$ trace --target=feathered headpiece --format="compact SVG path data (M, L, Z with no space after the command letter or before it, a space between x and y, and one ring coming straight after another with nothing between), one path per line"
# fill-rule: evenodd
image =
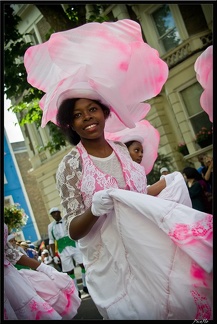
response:
M40 106L43 111L42 126L43 128L49 120L56 124L56 116L60 103L67 98L86 98L100 100L111 108L111 118L106 125L106 130L111 132L123 129L125 127L134 128L136 122L145 117L150 107L143 102L159 94L168 76L168 66L159 56L158 52L143 41L140 25L132 20L124 19L113 22L106 22L100 23L92 22L70 30L54 33L47 42L28 48L24 56L24 63L28 76L27 80L30 84L46 93L40 101Z
M204 90L200 98L200 102L201 106L203 109L209 116L210 121L213 122L213 46L209 46L197 59L195 63L194 68L196 73L196 77L198 81L201 85Z

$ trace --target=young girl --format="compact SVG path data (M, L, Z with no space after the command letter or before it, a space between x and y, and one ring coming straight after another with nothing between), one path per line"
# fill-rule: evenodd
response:
M87 277L87 283L90 294L104 319L182 319L186 319L202 317L200 300L205 300L206 316L212 317L211 260L211 250L206 248L206 240L210 243L212 228L212 216L196 213L189 207L145 194L150 190L152 195L151 186L147 188L144 168L137 163L133 162L127 148L123 143L106 140L104 134L105 121L109 114L108 108L97 100L73 98L62 100L60 96L60 104L57 116L57 123L75 147L64 157L57 171L57 185L65 212L70 237L78 241L83 254ZM182 241L182 225L189 223L193 228L199 222L201 226L208 225L208 232L203 236L204 246L200 246L201 238L197 244L197 237L192 243L197 251L197 256L192 255L190 246ZM173 181L174 174L170 174L152 186L157 194ZM190 275L193 263L205 274L206 289L203 282ZM170 281L169 304L166 282ZM177 286L179 280L185 283L185 289ZM198 288L192 293L191 288L194 284ZM206 266L202 261L206 253ZM199 297L195 304L195 293ZM167 225L161 229L162 225L165 221ZM171 268L171 262L177 266ZM175 239L178 234L179 240ZM182 247L185 252L183 256Z

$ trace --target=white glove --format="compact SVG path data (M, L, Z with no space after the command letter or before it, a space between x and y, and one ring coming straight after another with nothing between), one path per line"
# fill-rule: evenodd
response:
M165 175L164 176L166 182L166 186L169 186L174 180L177 173L177 171L173 171L175 172Z
M108 193L113 189L105 189L107 190L102 190L95 193L94 193L92 201L91 211L94 216L100 216L106 214L111 211L114 207L114 204L112 198L111 198Z
M36 269L37 271L45 273L45 274L53 280L55 279L55 275L57 271L58 272L56 269L51 266L47 265L43 263L41 263Z
M59 264L60 262L60 260L58 256L55 256L53 259L53 260L55 264Z

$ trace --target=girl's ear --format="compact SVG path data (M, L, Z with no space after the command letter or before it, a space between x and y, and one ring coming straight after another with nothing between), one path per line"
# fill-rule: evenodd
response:
M110 110L103 110L103 112L106 120L108 118L110 114Z

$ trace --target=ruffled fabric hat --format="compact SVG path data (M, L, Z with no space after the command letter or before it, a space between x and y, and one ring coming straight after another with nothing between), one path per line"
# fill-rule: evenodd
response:
M194 65L195 73L196 71L196 77L198 81L201 85L204 90L202 94L201 93L200 102L201 106L203 109L209 116L210 121L213 122L213 46L209 46L197 59Z
M112 133L105 132L105 138L110 140L119 141L123 143L127 143L129 141L137 141L141 143L143 147L143 156L141 164L145 169L146 174L150 173L152 169L158 155L158 148L160 140L160 135L157 129L156 129L146 120L141 120L135 124L135 127L130 129L126 128L120 131Z
M143 102L159 94L168 76L168 66L159 56L158 52L143 41L140 25L132 20L125 19L115 22L106 22L100 23L92 22L70 30L54 33L47 42L30 47L24 54L24 63L27 73L27 80L32 86L46 92L40 102L40 106L43 111L42 126L43 128L49 120L56 124L56 116L59 106L64 99L77 97L95 99L101 101L110 107L112 116L106 125L106 129L111 132L123 129L125 127L134 128L136 122L145 117L150 107Z
M11 241L10 240L15 238L16 237L14 233L12 233L8 235L7 240L7 241Z

